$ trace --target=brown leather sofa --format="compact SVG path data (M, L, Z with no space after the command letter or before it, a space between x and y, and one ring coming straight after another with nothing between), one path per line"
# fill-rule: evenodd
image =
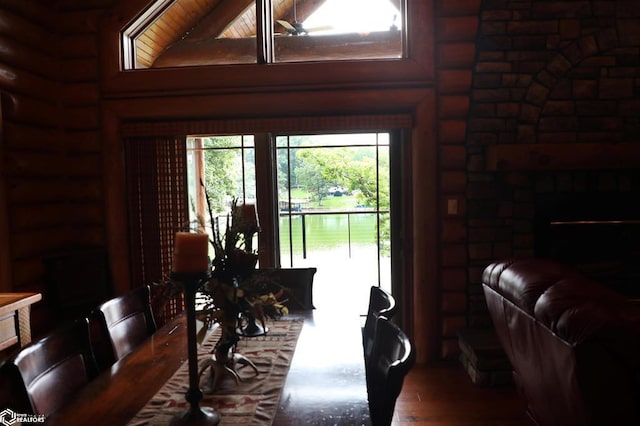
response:
M533 423L541 425L640 425L640 305L577 272L569 266L549 260L534 258L498 261L488 266L483 272L483 288L489 310L499 339L513 367L514 380L524 401L527 413Z

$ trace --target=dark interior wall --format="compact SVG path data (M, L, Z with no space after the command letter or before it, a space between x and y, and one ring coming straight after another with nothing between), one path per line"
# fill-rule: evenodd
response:
M98 134L97 44L82 35L96 30L98 21L91 19L92 13L84 13L79 17L69 10L72 19L58 20L52 2L25 0L0 2L0 45L0 91L2 95L2 128L0 156L1 170L0 213L1 229L7 231L1 237L0 264L2 271L2 291L43 292L44 300L33 307L33 330L35 335L47 330L60 319L61 311L54 303L56 290L47 283L44 259L52 255L88 248L104 248L105 236L102 193L102 160ZM89 275L81 285L90 288L92 279Z
M3 24L0 36L3 47L0 59L0 88L2 99L2 130L0 158L4 198L0 200L1 217L7 234L2 236L2 249L3 291L44 291L42 254L64 245L66 238L66 203L64 192L57 182L66 178L66 170L63 164L65 148L62 127L60 123L61 113L58 102L59 88L59 62L56 51L57 45L54 23L49 14L49 8L35 1L4 2L0 10ZM32 311L35 318L46 315L41 304ZM36 324L45 322L36 320Z
M484 267L493 260L506 257L537 255L535 221L548 211L552 211L559 200L578 199L591 201L592 205L582 202L583 219L589 218L607 202L612 217L623 216L635 205L640 188L640 178L636 152L640 141L640 3L633 1L529 1L485 0L482 4L467 135L467 181L468 319L469 325L482 326L489 324L481 289L481 274ZM495 161L489 158L492 149L506 145L516 148ZM543 144L554 144L541 158L537 150Z

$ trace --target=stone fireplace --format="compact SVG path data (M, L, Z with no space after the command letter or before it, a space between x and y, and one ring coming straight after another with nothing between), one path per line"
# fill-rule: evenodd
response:
M621 188L613 188L616 190L598 191L593 189L582 192L537 192L534 196L533 251L535 256L551 258L569 264L594 279L621 293L634 298L640 297L640 208L637 201L640 194L636 191L626 191ZM613 182L627 182L629 173L621 173L609 175Z
M528 2L505 0L482 1L467 130L466 218L467 258L467 327L490 327L481 285L482 270L493 260L511 257L546 256L576 265L595 277L605 278L623 290L634 291L619 281L634 277L633 265L638 263L638 224L640 214L636 205L640 192L640 77L640 47L638 35L640 6L637 2L611 1Z
M478 279L469 285L469 326L457 331L461 362L475 384L492 386L510 384L510 366L492 329L480 283L482 270L491 262L502 258L535 256L550 258L571 265L589 277L631 298L640 298L640 169L607 170L539 171L506 171L483 175L470 184L469 221L469 246L472 279Z
M477 370L482 363L481 354L493 361L499 359L494 338L475 339L492 327L482 289L482 270L497 259L535 256L552 258L572 265L616 290L637 298L639 293L640 211L636 205L640 195L640 47L638 35L640 7L637 2L614 1L610 2L588 1L538 2L502 0L481 1L481 9L465 146L467 155L466 196L467 292L466 333L459 340L461 351L478 358ZM499 371L484 371L490 377Z

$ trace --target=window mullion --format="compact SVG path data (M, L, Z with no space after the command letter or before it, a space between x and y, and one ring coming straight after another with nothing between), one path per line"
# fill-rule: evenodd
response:
M273 11L272 0L256 0L256 29L257 51L257 63L273 63Z
M279 266L279 222L277 203L276 165L275 144L270 133L254 133L256 180L256 201L261 230L258 236L259 240L258 251L260 267Z

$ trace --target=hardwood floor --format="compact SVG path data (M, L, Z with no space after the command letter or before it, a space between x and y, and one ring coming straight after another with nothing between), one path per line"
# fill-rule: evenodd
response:
M424 365L416 364L405 379L395 407L393 426L533 426L527 419L515 386L485 387L474 385L459 360L452 360ZM306 382L290 384L290 392L310 395L301 407L284 406L288 399L285 389L282 397L277 426L309 425L318 426L366 426L371 424L368 414L352 407L354 393L363 392L364 380L363 356L360 335L343 332L335 342L341 349L340 356L334 359L327 358L322 339L316 338L311 334L300 337L299 346L307 338L318 342L319 346L303 353L298 353L300 364L292 363L291 369L308 369ZM317 308L313 313L315 322L324 327L324 322L336 322L336 327L351 329L348 324L353 324L353 312ZM318 386L315 378L318 374L324 375L323 382L328 382L330 374L336 376L337 386L329 387ZM322 406L327 393L331 393L333 400L339 400L342 395L346 403L336 404L334 408ZM345 365L361 365L355 369ZM365 323L363 316L360 320L361 326ZM351 407L345 410L340 407Z
M495 387L482 387L474 385L460 362L454 360L431 365L415 365L404 380L403 389L396 402L393 426L509 426L531 426L525 415L515 386ZM348 296L336 299L334 294L344 294L345 290L336 287L343 283L342 279L328 280L320 273L321 282L314 284L314 302L317 313L330 305L333 318L338 317L335 312L345 313L352 308L353 301L365 294L365 286L357 290L351 288ZM346 422L326 423L320 418L316 418L305 424L368 425L370 419L364 419L360 422ZM362 352L348 355L362 360ZM337 303L344 303L344 306L335 307ZM364 324L363 316L360 325Z
M404 380L403 389L396 402L393 426L414 426L532 426L525 416L515 386L495 387L481 387L473 384L460 362L455 360L431 365L415 365ZM331 313L328 317L338 321L344 321L339 313L347 316L365 311L368 301L361 298L368 298L369 288L366 284L350 286L345 288L343 279L330 277L326 271L332 268L323 268L318 270L315 278L313 299L317 309L314 315L319 315L327 308ZM312 425L370 425L369 419L327 422L319 412L317 417L313 417L303 424ZM347 357L362 361L363 354L358 349L357 353L342 353ZM336 268L341 273L350 269ZM361 325L364 325L365 316L361 316ZM353 280L356 285L361 280ZM335 294L343 296L336 299ZM357 272L362 268L354 268Z
M480 387L473 384L469 377L458 362L443 362L436 365L416 365L405 379L403 389L396 402L393 425L467 426L531 426L524 414L524 411L514 386L502 387Z

